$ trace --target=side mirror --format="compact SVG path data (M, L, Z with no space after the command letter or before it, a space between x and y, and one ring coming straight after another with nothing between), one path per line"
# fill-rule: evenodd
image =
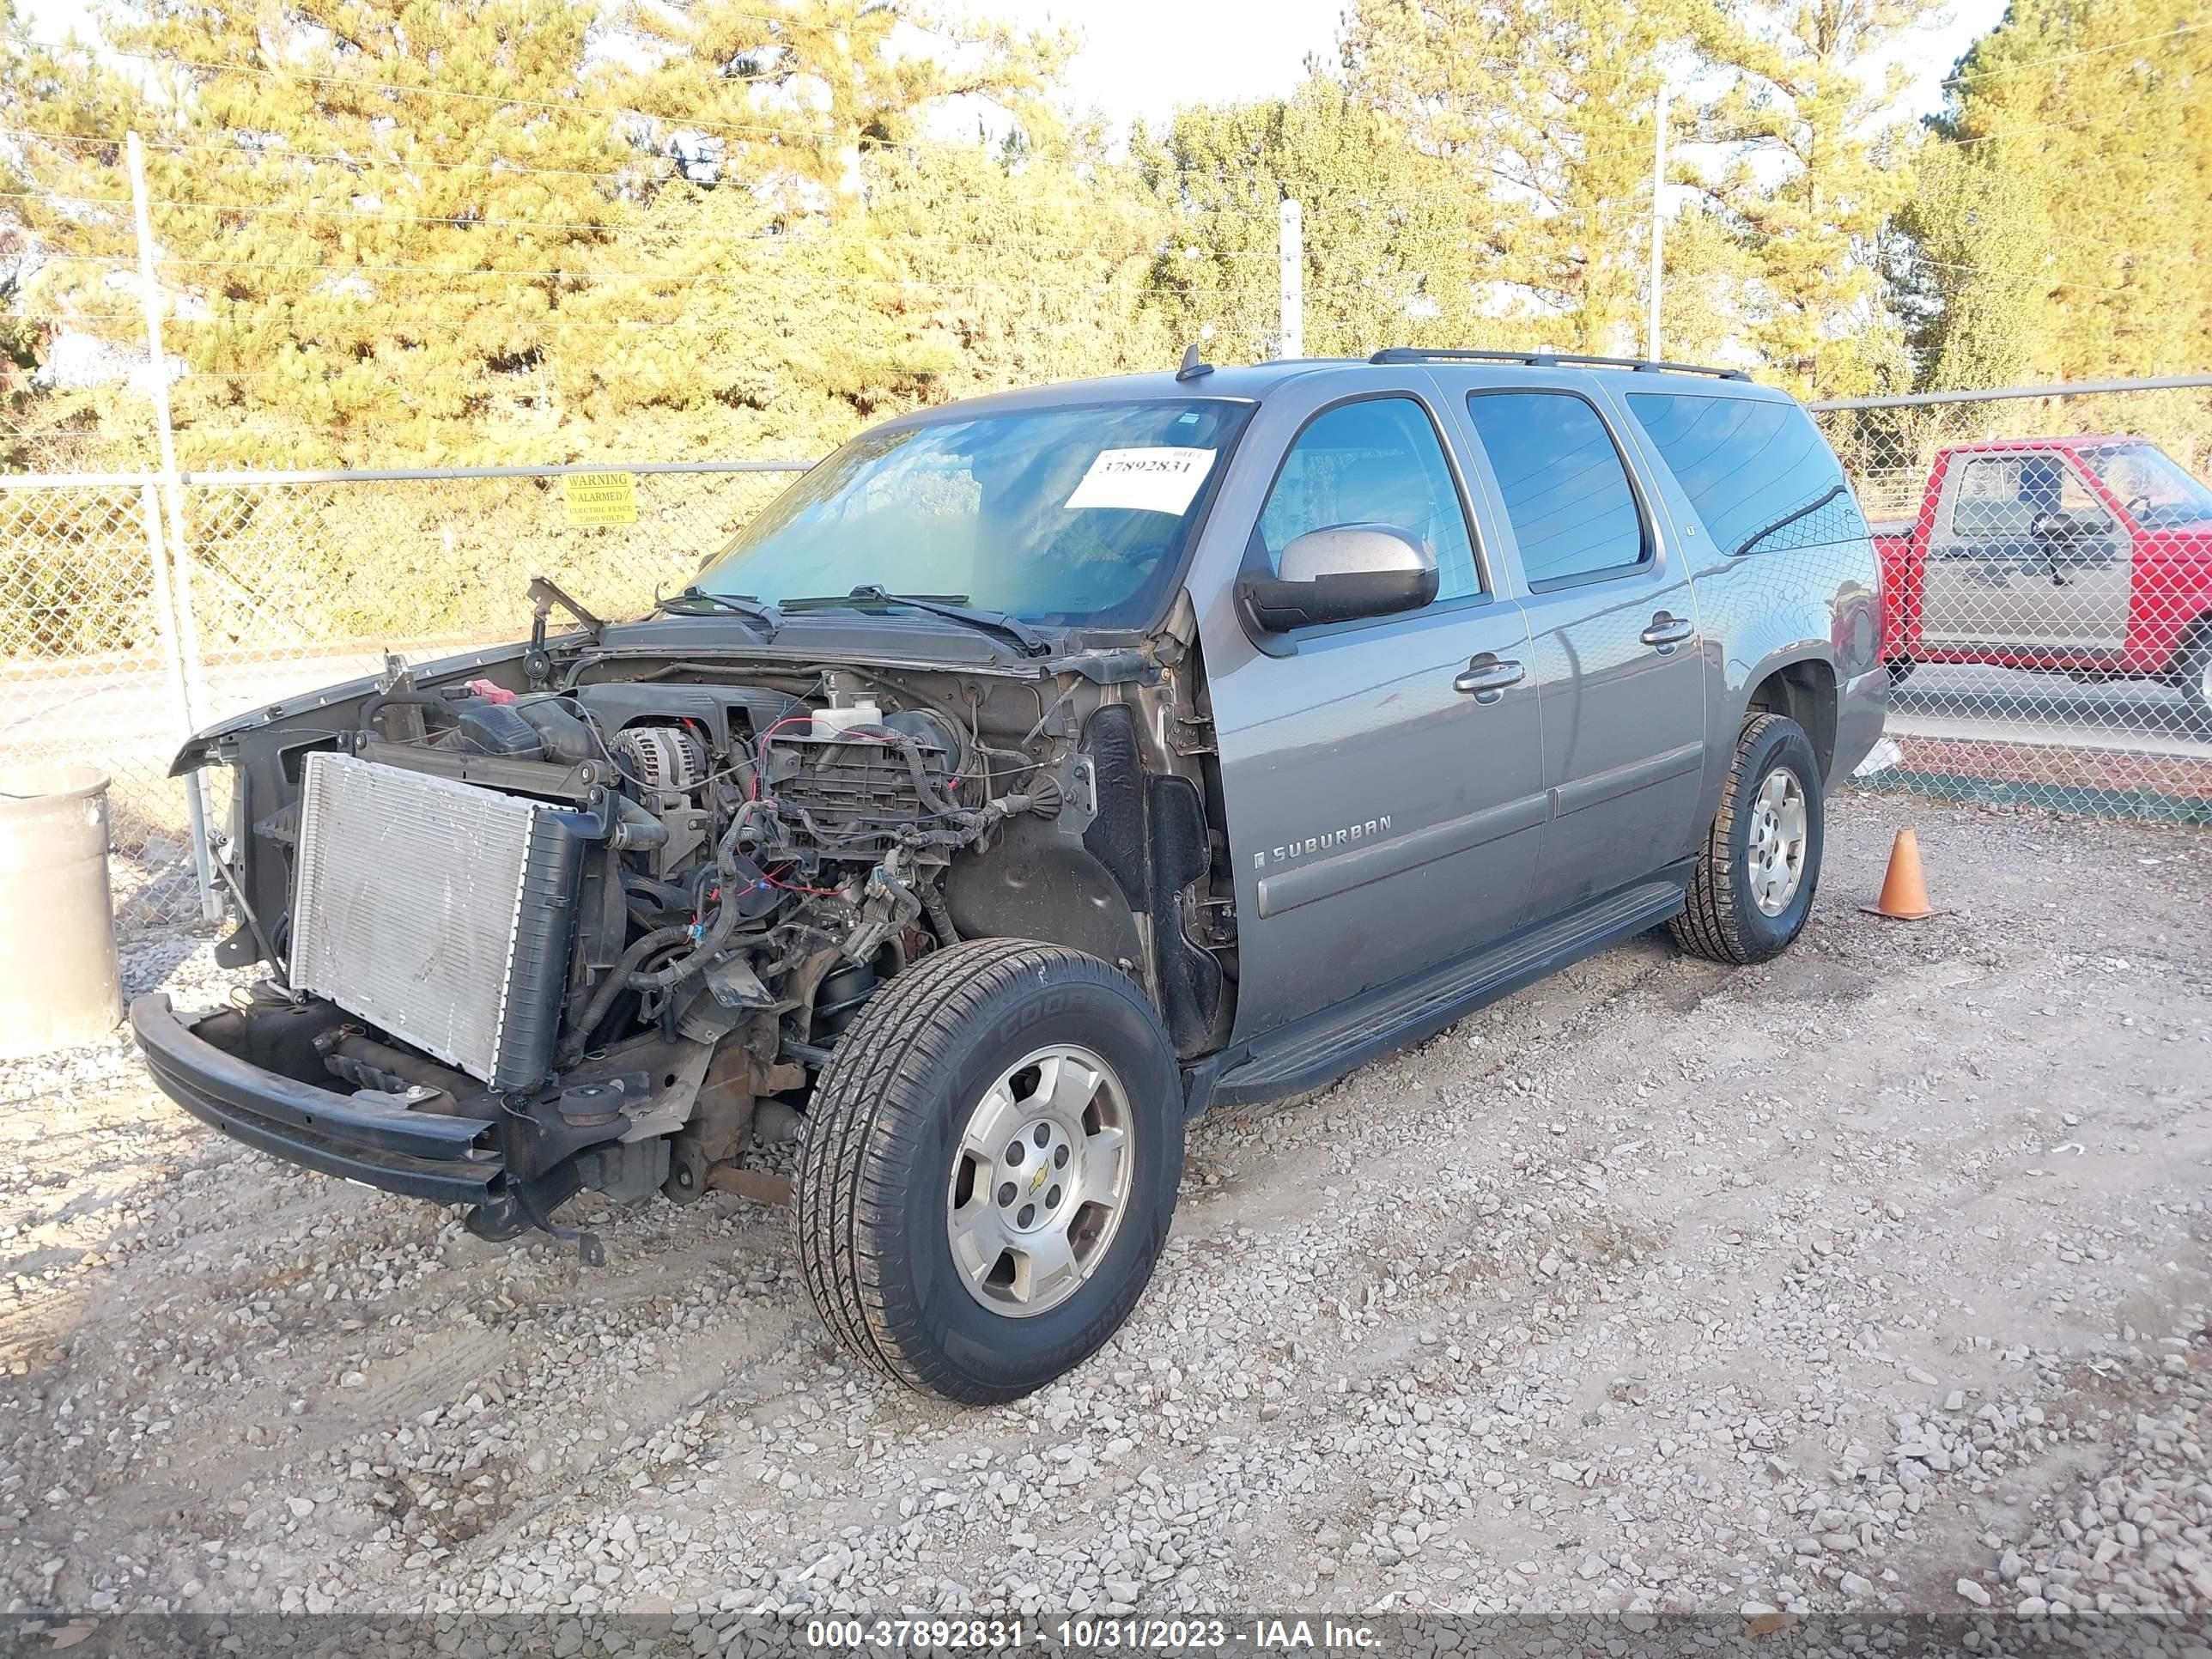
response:
M1294 538L1282 551L1279 576L1243 576L1236 585L1236 598L1253 625L1266 632L1280 633L1304 627L1389 615L1419 608L1434 600L1441 585L1437 561L1425 543L1406 530L1386 525L1366 523L1330 526Z
M2096 527L2094 524L2075 517L2063 510L2051 510L2039 514L2032 524L2032 533L2038 540L2063 543L2088 539L2094 535Z

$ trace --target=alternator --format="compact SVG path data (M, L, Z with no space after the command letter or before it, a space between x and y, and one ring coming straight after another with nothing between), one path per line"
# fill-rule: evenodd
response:
M683 793L696 788L707 778L709 760L704 745L696 735L682 727L660 724L629 726L615 736L612 752L630 780L647 790L666 793Z

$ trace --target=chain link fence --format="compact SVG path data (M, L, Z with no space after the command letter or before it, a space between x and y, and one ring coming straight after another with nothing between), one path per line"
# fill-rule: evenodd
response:
M416 661L518 637L527 629L527 580L544 574L605 615L637 615L722 544L805 464L794 461L632 465L612 513L571 500L608 487L607 469L565 467L368 471L0 476L0 762L87 759L110 770L118 911L127 928L188 923L208 914L211 895L194 824L222 811L166 769L190 731L283 697L380 671L388 651ZM1894 688L1887 765L1869 782L2087 813L2212 821L2212 375L2145 384L1855 400L1815 407L1877 532L1889 594L1885 652Z
M109 771L118 919L130 929L186 923L208 914L209 873L199 860L195 817L220 822L223 805L166 775L171 757L190 731L289 696L380 671L387 651L416 661L520 637L528 629L527 581L544 574L607 616L638 615L728 540L805 464L730 461L605 468L483 468L446 471L243 472L186 476L170 486L151 474L0 476L0 763L88 760ZM614 497L578 512L569 499L578 483Z
M2212 822L2212 374L2149 380L1847 400L1815 407L1875 530L1888 593L1884 653L1892 679L1894 765L1881 779L1946 795L2094 814Z

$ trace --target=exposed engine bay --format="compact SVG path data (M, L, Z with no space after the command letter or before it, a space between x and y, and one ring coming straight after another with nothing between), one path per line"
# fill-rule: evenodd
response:
M246 921L218 955L278 969L251 1002L202 1022L197 1035L265 1069L343 1093L363 1109L483 1120L477 1147L501 1167L471 1209L471 1228L491 1238L553 1224L550 1212L578 1189L690 1201L728 1178L761 1103L781 1096L793 1106L881 984L928 952L978 936L1042 938L1076 945L1147 983L1181 1052L1200 1054L1227 1028L1235 976L1224 843L1208 830L1205 729L1168 676L1115 686L1081 675L672 661L556 663L538 651L422 684L395 665L373 694L225 738L212 757L234 767L228 880Z

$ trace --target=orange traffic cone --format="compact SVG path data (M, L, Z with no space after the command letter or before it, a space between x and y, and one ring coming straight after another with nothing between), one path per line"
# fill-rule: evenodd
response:
M1914 921L1927 919L1936 914L1929 905L1915 831L1909 828L1898 830L1878 900L1861 907L1864 911L1892 919Z

